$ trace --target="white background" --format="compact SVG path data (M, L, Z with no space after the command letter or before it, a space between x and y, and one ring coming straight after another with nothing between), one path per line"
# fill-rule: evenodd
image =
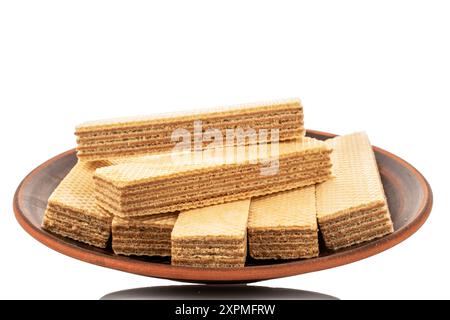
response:
M155 5L144 1L17 1L0 1L0 100L2 149L0 187L0 298L78 298L97 299L112 291L149 286L177 284L170 281L142 277L86 264L60 254L40 244L23 231L13 217L12 200L15 188L27 173L48 158L75 146L74 125L85 120L162 112L300 96L305 108L305 120L307 128L343 134L366 129L374 144L393 152L416 166L429 180L435 195L434 209L427 223L411 238L390 250L360 262L326 271L258 283L262 286L279 287L316 291L344 299L387 298L450 298L448 231L450 222L448 172L448 109L450 105L450 7L448 1L310 1L307 5L297 1L225 1L220 4L212 1L162 1Z

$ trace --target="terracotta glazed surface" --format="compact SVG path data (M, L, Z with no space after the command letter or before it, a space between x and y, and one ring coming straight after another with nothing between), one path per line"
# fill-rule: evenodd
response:
M23 228L32 236L52 249L77 259L102 266L142 275L183 281L209 283L223 283L250 282L295 275L335 267L363 259L383 251L403 241L419 229L429 216L432 206L432 192L429 185L422 175L408 163L387 151L374 147L378 163L396 232L388 236L363 244L333 252L329 252L322 248L320 257L306 260L286 261L256 261L249 258L245 268L237 269L202 269L170 266L170 259L156 258L127 257L114 255L111 248L99 249L49 233L40 227L48 197L76 162L75 150L71 150L52 158L34 170L22 181L16 192L13 205L16 218ZM307 135L315 138L326 139L335 135L316 131L308 131Z

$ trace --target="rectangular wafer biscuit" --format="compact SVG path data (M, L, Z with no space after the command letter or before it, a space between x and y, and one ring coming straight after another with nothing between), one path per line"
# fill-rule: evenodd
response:
M171 233L177 219L178 213L169 213L167 214L155 215L148 217L143 217L131 219L126 219L118 217L114 217L112 223L112 245L113 251L117 254L128 255L151 256L171 256Z
M217 157L207 158L191 164L179 163L165 156L163 161L160 156L146 158L148 162L121 164L99 169L94 175L97 203L103 208L114 215L123 217L138 216L180 211L234 201L296 188L324 181L331 176L330 149L321 141L309 138L305 138L300 141L281 143L276 146L272 145L262 152L251 152L250 146L245 149L244 158L239 158L239 147L231 147L220 150L223 162L217 162ZM278 148L278 158L272 158L272 148Z
M181 212L176 222L171 235L172 245L172 264L177 265L192 266L215 267L244 267L247 251L247 241L246 232L250 203L250 199Z
M248 226L249 250L251 256L256 259L289 259L308 258L317 256L319 252L318 239L318 230L316 217L315 190L315 186L301 188L252 199L251 202Z
M82 163L77 163L57 187L49 198L47 208L42 223L42 227L47 230L64 236L102 248L106 247L110 234L110 228L112 216L101 208L97 207L94 195L94 184L92 178L94 170L103 166L111 165L111 162L105 161Z
M240 128L249 133L248 129L252 129L257 134L262 130L267 130L269 134L272 129L279 129L279 141L284 141L302 138L305 133L303 122L303 108L299 99L235 106L209 110L167 114L145 117L137 117L87 122L76 127L78 158L86 160L96 160L163 152L172 150L179 139L173 139L173 134L181 130L189 134L189 138L194 143L194 138L202 140L203 134L212 130L218 130L225 139L227 134L226 130ZM224 140L229 144L237 144L237 139Z
M356 133L350 135L338 137L326 141L327 145L333 149L332 157L334 178L316 186L317 218L327 248L336 249L380 237L393 231L393 226L390 217L387 203L374 154L369 139L365 133ZM368 221L378 219L382 222L382 226L373 231L372 226Z

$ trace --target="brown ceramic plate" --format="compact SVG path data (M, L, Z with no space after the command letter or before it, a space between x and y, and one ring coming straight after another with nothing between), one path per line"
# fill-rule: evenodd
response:
M295 275L339 266L369 257L390 248L406 239L421 227L429 215L432 207L432 192L425 178L411 165L387 151L374 147L375 152L394 224L395 232L382 238L363 244L332 252L327 251L322 247L320 257L306 260L282 261L256 261L249 258L245 268L235 269L207 269L170 266L170 259L160 258L127 257L115 255L110 248L100 249L49 233L40 227L49 196L59 183L76 163L75 151L71 150L52 158L35 169L22 181L16 192L13 205L16 218L23 228L36 239L54 250L77 259L98 265L141 275L191 282L216 283L250 282ZM308 131L309 136L321 139L327 139L335 135L314 131Z

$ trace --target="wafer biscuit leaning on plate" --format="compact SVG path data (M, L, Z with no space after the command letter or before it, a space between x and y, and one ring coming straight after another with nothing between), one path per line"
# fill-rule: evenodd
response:
M42 224L43 229L101 248L105 248L110 236L110 229L112 216L100 207L97 206L94 195L94 184L92 178L94 172L97 168L112 164L107 161L99 161L101 162L77 163L50 196Z
M316 209L315 186L308 187L282 192L261 197L252 198L251 202L248 227L249 251L252 258L259 259L290 259L309 258L318 256L319 252L318 235L318 229L316 217Z
M334 250L377 238L393 232L393 225L391 220L387 203L375 158L368 136L364 133L357 133L349 135L342 136L327 140L326 144L333 149L332 157L334 178L316 186L317 216L320 230L322 234L327 248Z
M128 118L89 122L76 127L78 159L89 161L163 152L172 150L178 141L171 136L179 130L189 134L189 138L194 142L194 137L198 138L205 132L212 130L218 130L225 138L227 129L241 128L245 130L249 127L257 133L263 129L269 131L273 129L279 129L279 140L283 141L302 138L305 133L303 122L303 108L299 99L236 106L186 113L175 113L155 116ZM237 143L236 139L224 140L231 145Z
M181 212L176 222L172 232L172 264L180 266L226 268L233 267L243 267L245 263L247 252L247 241L246 232L250 201L250 199Z
M121 164L98 169L94 176L97 204L115 216L129 217L181 211L249 198L310 185L327 180L331 175L330 149L324 142L310 138L305 138L300 141L288 142L267 146L266 152L250 152L250 147L246 147L246 157L239 158L238 147L225 148L220 152L227 161L217 163L218 158L205 158L191 164L182 164L166 156L148 157L147 162ZM276 158L272 158L272 148L280 149Z

